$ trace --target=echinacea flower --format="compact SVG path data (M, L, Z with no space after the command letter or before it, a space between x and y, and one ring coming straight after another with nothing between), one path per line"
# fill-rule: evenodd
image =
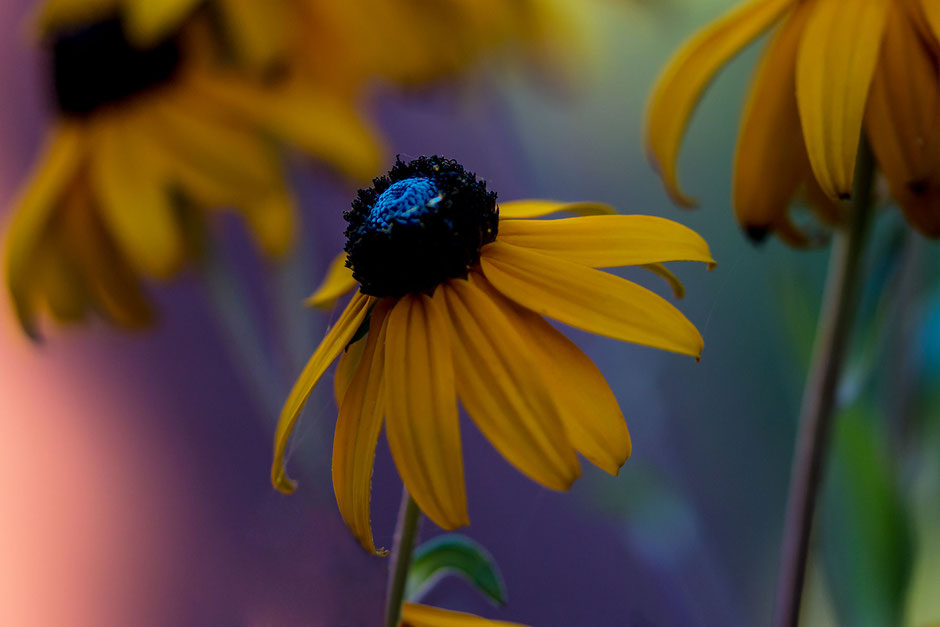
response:
M284 470L286 444L308 396L330 364L339 357L334 389L339 407L333 450L333 483L341 516L362 545L375 554L369 511L372 465L383 422L393 458L407 490L427 516L445 530L468 524L457 398L481 431L511 464L538 483L556 490L566 490L581 473L576 452L613 475L630 455L630 438L617 401L595 364L542 316L604 336L698 357L704 342L693 324L669 302L647 289L596 268L655 264L682 259L714 264L705 241L690 229L666 219L646 216L592 215L547 221L527 220L565 210L586 213L611 212L608 206L595 203L568 204L535 200L496 204L496 194L456 162L438 157L423 157L409 163L397 162L389 174L358 194L347 216L346 267L338 263L313 301L324 302L359 284L351 301L310 359L285 403L276 432L272 480L275 487L289 494L295 487Z
M49 71L57 116L46 149L17 202L7 239L7 282L22 326L32 333L36 307L46 306L60 320L82 319L89 309L99 311L115 322L132 326L147 323L150 311L139 285L141 277L164 279L173 276L193 254L192 226L206 219L208 209L233 208L245 218L264 252L276 258L289 248L294 230L294 210L274 138L285 139L357 179L366 178L379 164L379 147L349 105L319 92L278 91L247 82L216 67L200 23L141 48L127 37L125 18L116 1L85 3L87 21L69 22L53 9L67 5L55 2L43 15L55 28L42 28L51 52ZM102 13L99 5L112 8Z
M776 24L776 33L766 47L751 86L736 149L733 183L734 212L743 228L756 240L772 230L796 244L806 239L789 219L787 209L797 190L804 186L810 205L828 222L840 220L838 200L850 196L860 137L863 130L895 198L911 224L927 235L940 236L940 80L937 69L940 58L940 11L933 0L749 0L702 30L678 51L659 78L648 107L647 129L649 153L674 201L685 206L695 203L679 189L676 167L679 145L696 102L719 69L758 36Z
M405 602L402 607L400 627L524 627L520 624L502 621L498 621L481 618L470 614L418 604Z

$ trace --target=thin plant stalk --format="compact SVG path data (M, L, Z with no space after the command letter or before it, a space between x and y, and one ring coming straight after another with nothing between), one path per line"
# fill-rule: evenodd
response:
M251 313L250 301L219 249L211 244L205 244L205 249L199 260L198 267L212 314L222 336L223 343L230 353L232 361L250 396L263 416L277 417L284 395L284 391L278 378L271 357L265 349L258 324Z
M862 286L861 273L864 250L872 217L874 165L870 150L863 140L859 152L853 197L847 222L836 235L831 254L822 307L818 321L812 359L804 390L789 488L773 627L796 627L799 621L801 602L815 511L819 496L824 462L827 454L833 418L837 408L837 394Z
M415 545L420 517L420 509L404 487L391 557L390 574L386 604L385 627L397 627L401 619L401 610L404 598L405 587Z

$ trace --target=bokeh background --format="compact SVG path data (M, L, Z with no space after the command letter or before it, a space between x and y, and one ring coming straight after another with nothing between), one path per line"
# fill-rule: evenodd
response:
M472 525L466 532L488 548L500 563L510 595L506 608L495 608L461 580L445 580L426 600L435 605L541 626L762 625L770 618L796 413L826 266L827 251L792 251L775 240L755 248L742 237L730 211L729 192L737 118L755 55L751 50L724 72L696 114L680 164L686 186L702 203L691 213L672 207L643 155L641 113L655 74L684 37L732 4L729 0L674 0L652 3L586 2L579 16L583 49L566 81L543 80L493 63L458 81L406 93L377 88L368 105L388 136L387 161L433 153L454 157L485 178L502 200L528 197L607 201L624 212L660 215L681 221L706 236L720 265L712 273L692 264L675 268L688 290L681 306L707 341L702 362L573 332L573 337L601 367L621 403L633 436L634 454L616 479L584 464L584 477L565 495L531 483L505 463L467 420L463 432ZM329 450L336 407L326 392L309 403L292 446L290 466L302 483L293 497L274 492L268 476L277 405L335 314L307 310L300 305L342 244L343 212L355 190L298 158L292 168L304 219L299 251L279 270L259 259L239 226L223 218L216 225L232 282L214 281L214 297L199 274L150 290L162 313L156 330L125 335L98 323L64 331L47 325L43 343L34 346L18 331L5 296L0 304L0 625L376 625L382 612L387 561L362 552L341 523L330 488ZM924 624L939 618L936 528L940 453L930 425L939 405L929 386L940 369L935 247L908 234L889 210L879 221L864 311L840 428L840 456L832 465L811 580L808 624ZM37 152L48 120L43 65L23 27L31 2L0 2L0 208L7 211ZM401 486L383 441L374 476L373 518L377 543L390 546ZM665 286L630 274L665 295ZM422 538L439 533L425 522ZM872 523L848 528L846 519Z

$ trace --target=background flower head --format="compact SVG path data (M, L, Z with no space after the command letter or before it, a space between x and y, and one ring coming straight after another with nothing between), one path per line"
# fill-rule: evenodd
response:
M842 2L838 0L752 0L737 7L690 39L676 54L661 75L649 101L647 117L648 151L672 198L681 205L695 204L679 187L676 169L679 145L697 100L720 68L763 32L775 27L751 86L741 124L735 158L733 204L739 222L752 238L760 240L771 230L793 244L807 244L810 238L789 219L788 207L801 189L808 204L824 222L839 223L843 209L838 202L851 194L859 140L864 133L896 200L913 226L927 235L940 236L940 207L936 200L938 120L938 15L933 3L916 0L879 0L872 2Z
M277 140L289 141L353 178L366 178L378 164L378 145L350 102L313 89L280 89L260 84L217 65L205 23L195 23L142 46L129 37L123 4L114 2L75 9L75 23L65 19L61 5L46 16L45 42L49 49L49 81L54 103L54 127L31 180L24 186L7 235L7 281L23 327L32 331L34 308L45 305L60 321L82 319L89 310L99 311L114 322L136 326L146 323L151 316L140 288L140 278L169 279L197 254L204 235L202 226L213 209L233 209L243 216L263 253L279 259L292 244L296 217Z

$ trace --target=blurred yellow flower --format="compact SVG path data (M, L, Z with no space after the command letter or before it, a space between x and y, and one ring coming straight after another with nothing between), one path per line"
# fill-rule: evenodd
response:
M93 13L96 21L53 21L59 31L43 31L52 53L51 74L58 115L45 152L17 202L7 238L7 280L22 326L32 333L36 306L46 306L59 321L78 320L93 308L119 324L142 325L149 319L149 310L138 285L140 276L163 279L173 276L194 252L186 227L203 219L193 211L233 207L244 217L263 251L274 258L284 254L292 242L295 216L274 138L287 140L358 180L367 179L379 165L379 150L372 133L358 118L349 100L303 86L272 88L248 81L217 67L200 23L141 48L128 39L121 13Z
M695 205L679 188L676 169L679 146L695 104L718 70L759 35L775 24L777 33L764 49L762 61L751 86L736 149L733 188L734 209L740 223L754 239L760 239L771 229L797 245L807 239L789 220L787 208L801 184L820 217L829 222L840 221L839 201L851 193L857 151L863 129L894 195L912 225L927 235L940 236L940 125L940 80L937 69L940 58L940 10L933 0L749 0L696 34L677 52L659 78L649 102L646 129L649 154L673 200L682 205Z
M430 3L419 0L264 0L48 0L38 20L43 31L56 30L56 25L106 15L120 6L124 11L129 39L137 45L148 46L176 30L199 10L214 14L233 57L246 67L261 71L289 67L313 72L315 80L337 85L361 85L365 81L381 78L407 84L421 84L463 71L486 55L508 50L525 55L558 49L561 41L572 34L563 5L557 0L439 0Z
M376 553L370 522L370 486L376 443L384 423L393 458L406 487L422 510L440 527L450 530L468 523L457 407L458 398L478 427L511 464L534 480L554 490L567 490L580 473L576 451L604 470L615 475L630 453L630 438L615 397L593 362L542 316L611 338L698 357L703 347L703 339L690 321L666 300L639 285L596 269L684 260L713 264L707 244L694 232L669 220L645 216L595 215L548 221L528 220L560 211L613 213L607 205L524 201L496 205L496 195L457 163L433 156L400 163L368 190L361 190L347 217L347 268L338 262L313 301L323 303L360 284L358 291L314 354L286 400L276 432L272 481L279 490L290 493L294 488L284 469L286 444L307 398L329 365L339 357L334 389L339 407L333 450L333 486L343 519L366 550Z
M525 627L518 623L514 623L484 619L470 614L448 610L412 603L404 603L402 607L400 627L519 627Z

